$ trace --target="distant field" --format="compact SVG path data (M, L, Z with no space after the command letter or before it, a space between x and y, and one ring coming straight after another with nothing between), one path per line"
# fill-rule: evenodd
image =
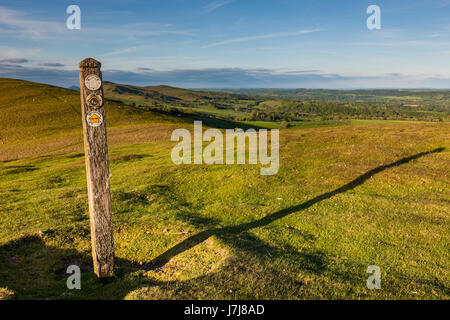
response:
M389 120L450 121L450 90L318 90L296 89L287 90L277 89L227 89L211 91L189 90L165 86L140 87L113 83L105 83L105 96L146 109L153 109L194 114L236 121L264 121L272 122L283 121L289 123L303 121L343 120L356 119Z
M352 102L356 101L361 102L383 102L387 103L395 101L418 106L448 106L450 102L450 90L413 89L378 89L372 90L368 89L360 90L342 90L320 89L216 89L215 92L227 93L241 95L246 95L254 97L261 97L267 99L276 99L275 101L282 99L304 100L315 101L345 101Z
M346 118L370 119L446 121L450 121L450 90L416 90L408 89L348 90L304 89L215 89L216 92L240 95L246 95L264 109L266 114L275 114L286 120L312 117L316 116L336 118Z
M92 272L88 207L82 136L77 92L49 86L0 80L0 93L13 85L21 88L19 95L11 97L0 96L0 135L3 141L0 148L0 298L9 299L325 299L450 299L449 209L450 205L450 124L446 122L360 120L293 122L293 127L280 130L280 170L276 176L260 176L259 165L174 165L169 155L175 143L169 141L172 130L179 127L192 128L192 119L143 110L109 101L107 105L107 121L109 133L112 203L116 250L116 280L106 284L97 281ZM82 270L82 290L66 290L66 267L72 264L80 265ZM382 276L381 290L366 289L367 269L369 265L380 265ZM247 122L258 127L281 127L281 122ZM212 119L204 119L220 126L240 124Z
M415 123L419 123L416 121L388 120L359 120L351 119L349 120L340 120L308 121L296 121L290 122L289 129L308 128L331 127L337 126L354 125L382 124L394 124ZM266 121L242 121L241 123L253 126L270 129L283 129L282 122Z

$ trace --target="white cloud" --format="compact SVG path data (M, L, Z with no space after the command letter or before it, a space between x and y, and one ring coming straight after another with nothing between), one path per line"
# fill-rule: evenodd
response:
M65 29L65 24L56 22L36 20L28 17L26 13L8 8L0 5L0 25L4 26L0 31L1 34L8 34L16 36L26 36L39 39L49 34L62 33Z
M205 6L202 9L203 12L208 13L209 13L232 2L234 0L222 0L218 1L214 1L209 3Z
M110 28L94 27L82 23L81 30L68 30L66 26L65 20L57 21L46 21L36 20L30 15L25 12L11 9L0 5L0 35L18 36L30 38L36 40L40 40L57 36L66 39L68 34L70 34L70 39L74 39L74 37L83 37L87 35L91 37L95 36L103 38L112 37L115 39L119 36L130 38L136 38L149 36L170 35L176 35L195 36L198 30L190 29L177 29L171 24L165 24L149 22L124 24L122 25L117 24Z
M104 79L112 82L139 85L154 85L163 84L191 88L308 88L448 88L450 84L450 78L443 75L411 75L398 73L363 75L358 75L327 73L316 70L286 70L261 68L257 69L223 68L156 70L147 68L141 68L134 71L104 69L103 74ZM65 86L77 84L78 80L78 70L68 70L61 68L35 67L13 64L0 64L0 76L23 79L33 81Z
M439 8L441 8L445 7L450 6L450 0L441 0L439 4L438 5Z
M106 53L101 55L103 57L113 56L120 55L128 54L136 52L143 50L147 50L153 48L153 46L130 46L132 47L128 47L121 49L115 50L111 52Z
M177 29L171 24L164 24L149 22L142 23L135 23L119 25L115 25L111 28L95 28L97 27L89 28L83 28L88 30L89 34L95 34L103 36L117 36L117 35L134 37L145 36L172 35L180 35L195 36L198 31L197 29Z
M441 41L442 42L427 40L407 40L403 41L390 41L386 42L384 41L362 42L349 43L349 45L370 46L375 46L396 47L413 47L436 46L449 46L449 42L445 42Z
M34 57L40 54L42 50L38 48L18 48L7 46L0 46L0 59L14 59L24 57Z
M293 32L285 32L271 33L253 36L235 38L217 42L206 45L204 48L217 46L229 44L234 43L245 42L264 39L279 38L286 37L290 37L305 34L311 33L318 32L321 30L319 29L303 29L305 30L300 30Z

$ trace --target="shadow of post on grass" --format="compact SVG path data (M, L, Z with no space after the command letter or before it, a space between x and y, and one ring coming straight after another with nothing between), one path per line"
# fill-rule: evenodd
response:
M139 266L128 260L116 259L117 270L116 274L120 283L116 285L112 284L107 287L96 279L91 270L85 266L83 283L87 283L90 291L88 294L68 296L64 280L69 276L64 272L69 264L86 265L91 265L90 252L79 252L74 249L64 249L47 246L40 236L27 236L8 242L0 247L0 299L2 295L1 288L6 287L13 291L13 296L22 299L42 299L81 298L114 299L118 297L123 297L129 292L141 287L146 284L169 286L178 281L162 282L154 280L131 279L125 276L130 272L151 270L163 267L172 258L190 249L213 236L223 239L229 243L228 238L238 235L245 237L237 240L237 244L241 249L261 247L265 250L277 254L277 249L269 246L260 240L249 235L246 231L256 228L265 226L277 220L310 207L319 202L353 189L362 184L374 175L387 169L402 165L419 158L430 154L442 152L446 148L440 148L424 152L372 169L348 183L332 191L324 193L298 205L280 210L255 221L234 226L206 230L190 237L169 249L149 263ZM320 252L299 253L297 258L305 264L305 269L318 273L324 270L326 262ZM182 286L188 286L194 280L189 280L178 284Z
M157 257L151 262L143 267L150 269L162 267L173 257L197 245L212 236L220 237L229 234L236 234L267 225L277 220L297 212L307 209L317 203L331 198L336 195L349 191L362 184L373 176L387 169L402 165L414 160L430 154L443 152L446 148L439 148L429 151L423 152L407 157L398 160L392 163L377 167L365 173L348 183L332 191L324 193L298 205L283 209L268 215L258 220L234 226L211 229L203 231L186 239L168 250Z

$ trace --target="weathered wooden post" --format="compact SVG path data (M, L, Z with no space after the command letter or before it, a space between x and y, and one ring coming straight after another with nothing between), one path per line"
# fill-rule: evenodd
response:
M107 134L105 122L105 110L103 102L102 76L100 71L101 63L91 58L87 58L79 63L80 71L80 90L83 126L88 194L90 218L91 236L94 271L98 278L112 278L114 275L114 245L109 181L110 177L108 160L107 139Z

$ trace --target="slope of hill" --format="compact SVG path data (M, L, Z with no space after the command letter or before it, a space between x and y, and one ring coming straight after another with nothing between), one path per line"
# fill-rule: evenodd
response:
M225 102L230 101L235 102L240 99L247 99L246 96L234 94L217 92L197 91L173 87L164 85L156 86L144 86L144 87L122 84L118 84L105 81L104 84L104 90L105 96L114 99L134 101L135 103L152 104L156 104L173 103L187 106L193 103L207 103L213 101Z
M20 80L0 78L0 160L13 159L28 156L39 155L43 153L74 150L75 144L78 148L82 142L80 97L78 91L42 84ZM112 133L112 140L115 141L115 136L120 132L124 132L126 127L168 125L182 122L182 120L175 117L155 112L138 109L115 101L106 101L107 125Z
M275 176L260 176L258 165L174 165L170 156L174 142L163 140L110 148L111 189L116 259L116 279L108 284L100 284L93 274L84 157L80 152L0 162L0 298L35 299L373 299L449 299L450 276L449 227L449 175L450 151L441 149L449 146L450 125L446 123L410 123L285 130L280 131L280 172ZM79 265L82 273L82 290L68 290L66 268L73 264ZM381 267L382 290L366 289L367 269L371 264Z

